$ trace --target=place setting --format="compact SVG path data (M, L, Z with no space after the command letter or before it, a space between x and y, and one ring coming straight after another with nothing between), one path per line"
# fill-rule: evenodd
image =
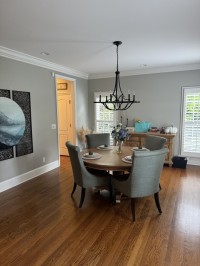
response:
M89 158L89 160L92 159L98 159L102 157L103 156L98 153L92 152L87 152L89 153L85 153L82 157L82 159L88 160Z
M113 146L108 146L106 143L105 145L101 145L97 147L97 149L104 150L112 150L113 148Z
M132 155L128 156L126 156L122 158L122 160L123 162L132 164Z
M150 150L144 147L134 147L130 149L132 150L130 151L148 151Z

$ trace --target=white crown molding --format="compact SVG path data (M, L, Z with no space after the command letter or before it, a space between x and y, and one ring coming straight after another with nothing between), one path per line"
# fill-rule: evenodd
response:
M93 74L88 75L87 73L81 72L67 67L50 62L36 57L31 56L27 54L23 53L1 46L0 47L0 56L8 58L26 63L34 65L55 71L81 78L86 79L95 79L110 78L115 77L115 73ZM184 71L195 70L200 69L200 64L189 64L187 65L180 65L168 67L152 68L146 68L129 71L120 72L121 77L122 76L127 76L140 75L149 74L162 73L169 72Z
M36 177L42 174L52 170L58 167L59 167L59 162L58 160L51 163L35 169L26 173L23 174L9 179L0 183L0 192L2 192L9 189L14 187L18 185Z
M72 69L67 67L50 62L36 57L31 56L27 54L23 53L13 50L7 48L2 46L0 46L0 56L23 62L26 63L38 66L44 68L59 72L81 78L86 79L88 79L88 74Z
M131 71L120 72L120 76L130 76L137 75L152 74L169 72L186 71L192 70L196 70L200 69L200 64L193 64L189 65L181 65L168 67L152 68L147 68L139 69ZM115 73L113 72L114 73L96 74L91 74L89 75L89 79L95 79L110 78L115 77Z

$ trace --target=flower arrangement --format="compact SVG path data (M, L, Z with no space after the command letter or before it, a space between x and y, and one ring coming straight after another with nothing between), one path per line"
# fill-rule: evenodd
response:
M111 133L111 136L117 141L123 141L127 139L128 139L129 135L128 133L128 129L124 127L123 127L121 123L117 124L116 128L115 126Z

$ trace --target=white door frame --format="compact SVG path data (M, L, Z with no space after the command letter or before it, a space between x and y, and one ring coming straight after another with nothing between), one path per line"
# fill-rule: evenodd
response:
M55 81L56 97L56 105L57 109L56 107L57 115L57 128L58 144L58 150L59 158L58 157L59 165L60 167L60 151L59 134L59 128L58 123L59 119L58 115L59 117L58 110L58 99L57 82L56 83L57 78L58 78L68 81L72 81L74 84L74 88L72 93L73 95L74 104L73 102L74 110L73 109L74 114L74 136L73 136L76 144L77 142L77 137L76 139L75 129L77 124L76 109L76 79L74 79L70 77L62 76L64 75L55 74Z

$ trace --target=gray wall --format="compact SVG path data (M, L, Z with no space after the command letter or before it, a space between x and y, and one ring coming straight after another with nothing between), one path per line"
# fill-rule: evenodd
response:
M51 74L52 71L39 67L13 60L2 57L0 57L0 88L2 89L26 91L31 93L32 130L33 138L33 153L19 157L14 158L0 162L0 182L8 179L17 176L58 160L58 137L57 130L51 130L51 124L57 124L57 110L55 80ZM81 127L83 123L88 124L88 80L71 77L76 79L76 96L75 100L76 112L76 124L77 128ZM44 165L42 160L43 156L47 157ZM63 75L62 73L55 73ZM64 75L68 77L70 75Z
M51 75L51 71L46 69L17 61L2 57L0 57L0 88L12 90L27 91L31 93L32 122L33 144L34 153L16 158L14 158L0 162L0 182L33 170L44 165L42 161L44 155L46 158L45 165L58 160L58 141L57 130L51 130L51 124L57 124L55 79ZM121 77L121 84L123 91L134 90L136 93L136 98L142 102L140 104L136 104L127 111L123 112L124 122L127 117L129 120L129 126L132 126L135 118L152 122L152 125L160 127L173 124L179 128L180 120L181 87L200 85L200 70L187 71L169 73L142 75L125 77ZM94 111L93 96L95 91L104 91L113 90L114 82L114 78L89 80L89 81L71 76L76 79L76 92L75 96L76 116L76 126L78 130L83 126L87 126L93 129L94 121ZM177 135L175 142L175 153L178 153L179 136ZM68 77L70 76L61 73L55 73Z
M127 117L129 121L129 126L133 126L134 119L138 119L151 122L152 126L162 127L163 126L173 125L178 127L180 133L180 123L181 101L181 95L182 87L200 85L200 70L194 70L190 71L186 71L154 74L150 74L133 76L121 77L121 85L123 92L128 93L128 90L134 90L136 94L136 99L141 101L141 103L132 105L127 111L123 111L122 113L124 124ZM93 103L94 92L99 91L106 91L113 90L114 84L114 78L108 78L106 79L99 79L89 80L89 102ZM90 127L92 128L94 124L94 104L89 105L89 115ZM176 135L175 142L174 154L178 154L179 142L179 134Z

